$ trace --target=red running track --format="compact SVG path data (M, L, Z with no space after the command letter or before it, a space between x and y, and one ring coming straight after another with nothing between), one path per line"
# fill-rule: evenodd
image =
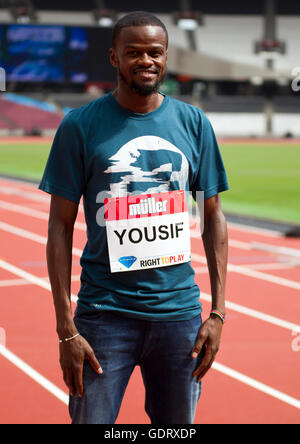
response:
M280 423L299 423L300 393L300 329L299 325L300 269L300 240L286 239L273 232L266 232L229 225L229 268L227 282L227 321L223 330L221 347L213 367L203 379L203 388L196 415L195 424ZM70 422L67 406L67 390L63 382L58 360L58 347L55 329L55 319L46 266L45 251L49 197L30 184L0 179L0 353L1 377L0 386L0 424L66 424ZM118 418L117 423L128 424L148 424L149 420L144 410L144 390L139 368L136 368L129 383ZM193 262L196 272L196 280L202 292L203 318L209 314L209 300L210 287L201 239L192 237ZM79 256L85 242L84 217L80 210L74 237L74 250L72 276L72 293L76 295L79 288ZM256 242L271 247L271 251L254 247ZM285 247L288 254L277 253L276 247Z

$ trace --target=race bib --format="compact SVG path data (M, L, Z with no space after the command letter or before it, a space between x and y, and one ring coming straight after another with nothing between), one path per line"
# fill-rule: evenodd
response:
M184 190L159 193L105 199L104 204L107 236L111 273L161 267L184 263L191 261L191 253L189 223L189 217Z

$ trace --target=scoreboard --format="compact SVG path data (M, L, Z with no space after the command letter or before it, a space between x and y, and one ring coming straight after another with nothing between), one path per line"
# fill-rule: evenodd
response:
M45 25L14 25L0 25L0 67L5 69L7 81L15 82L84 83L91 81L115 81L115 71L110 65L108 53L111 43L111 30L103 28Z

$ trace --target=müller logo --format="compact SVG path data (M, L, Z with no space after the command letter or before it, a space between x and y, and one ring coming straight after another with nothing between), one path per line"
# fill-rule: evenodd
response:
M149 198L140 200L140 203L134 204L130 204L129 207L129 214L130 216L134 216L144 214L150 214L166 212L167 210L167 206L168 200L160 201L158 201L153 197Z
M188 211L185 196L185 192L181 190L177 190L169 192L161 193L156 193L148 195L134 195L126 197L108 198L104 198L104 212L106 221L119 220L154 217L174 214L179 212Z

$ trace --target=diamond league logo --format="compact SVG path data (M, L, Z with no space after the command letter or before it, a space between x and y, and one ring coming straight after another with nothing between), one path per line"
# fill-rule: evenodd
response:
M127 268L129 269L134 263L138 259L134 256L126 256L119 258L119 262Z

